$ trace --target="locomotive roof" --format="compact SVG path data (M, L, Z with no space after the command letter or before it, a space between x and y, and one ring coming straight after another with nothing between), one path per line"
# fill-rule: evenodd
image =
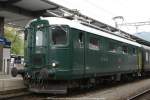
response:
M109 34L109 33L98 30L87 26L85 26L81 24L80 23L78 20L70 20L65 18L53 17L45 17L41 19L43 19L48 20L50 25L55 25L53 24L62 25L67 25L73 28L79 29L80 30L89 32L95 34L105 37L116 40L118 41L127 43L133 45L140 47L142 46L138 43L124 38L118 36L112 35L114 34Z
M87 26L80 24L81 23L77 20L70 20L65 18L55 17L41 17L41 19L46 20L48 20L49 24L52 25L67 25L71 27L72 28L79 29L80 30L89 32L95 34L105 37L115 40L126 43L140 47L141 47L141 44L138 43L124 38L111 34L110 34L106 32L101 31Z
M150 50L150 47L145 45L141 45L141 47L145 49Z

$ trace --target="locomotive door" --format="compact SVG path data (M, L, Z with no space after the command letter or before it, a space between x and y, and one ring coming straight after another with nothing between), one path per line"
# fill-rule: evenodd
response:
M84 67L85 69L85 32L77 30L74 30L73 33L74 33L73 36L73 54L74 58L73 56L74 60L73 73L74 75L79 77L80 75L82 78L85 72Z
M143 70L142 67L142 52L139 48L138 50L138 58L137 56L138 60L138 69L139 71Z
M46 54L48 50L47 43L47 37L48 37L46 33L47 33L47 28L45 27L41 27L43 28L36 29L35 32L35 37L34 48L35 46L32 59L33 63L33 64L38 65L43 65L47 63L47 55Z

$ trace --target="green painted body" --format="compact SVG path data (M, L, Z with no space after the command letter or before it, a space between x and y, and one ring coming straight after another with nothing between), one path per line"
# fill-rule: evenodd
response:
M142 48L141 58L142 60L142 64L141 62L142 67L141 70L145 72L148 72L149 74L150 68L150 50L146 49L147 48Z
M85 32L83 32L84 36L84 48L81 48L75 45L78 40L77 36L81 31L74 29L71 28L70 34L73 36L73 69L73 76L77 77L78 79L81 76L85 78L88 77L94 77L98 76L109 75L119 73L130 73L138 70L138 62L137 57L138 59L137 52L134 54L129 49L129 53L125 54L121 53L123 52L116 51L114 54L114 52L110 52L108 46L109 48L109 42L115 43L119 46L124 45L128 45L126 46L130 48L128 49L136 48L136 52L138 49L138 47L137 47L119 42L117 41L102 37L91 33ZM92 37L99 39L99 50L93 50L89 49L88 45L89 43L89 38ZM71 41L70 43L72 43ZM77 68L77 72L76 70ZM77 75L79 76L76 76Z
M32 75L33 72L41 69L44 68L48 69L49 74L51 75L49 79L52 80L69 80L78 79L108 75L113 75L119 73L129 73L134 72L139 70L138 55L139 52L137 52L139 48L132 45L127 44L114 40L104 37L96 35L92 33L87 32L72 28L66 25L63 26L66 27L68 31L67 38L67 44L63 46L54 46L51 42L51 32L48 21L38 19L30 24L28 34L28 38L26 41L25 53L26 71L27 73ZM45 45L42 47L36 47L35 44L35 34L38 28L35 28L42 23L44 27L40 30L44 33L45 37ZM117 50L113 52L109 50L110 43L111 43L117 47L117 46L121 46L126 45L128 48L128 53L123 53L122 50ZM89 47L90 37L96 38L98 41L99 46L98 50L89 49ZM59 62L58 66L54 67L52 65L53 60ZM82 33L82 41L79 40L79 38ZM134 47L135 49L135 53L131 52ZM37 50L41 51L39 52L41 53L36 54Z

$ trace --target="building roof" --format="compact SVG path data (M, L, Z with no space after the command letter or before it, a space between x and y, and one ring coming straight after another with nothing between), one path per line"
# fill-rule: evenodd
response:
M24 26L29 20L35 18L33 17L43 16L45 15L46 17L46 10L56 9L57 7L57 6L51 3L52 4L48 3L47 3L43 0L0 0L0 17L4 17L5 19L5 24L10 25L12 25L18 27L24 27Z

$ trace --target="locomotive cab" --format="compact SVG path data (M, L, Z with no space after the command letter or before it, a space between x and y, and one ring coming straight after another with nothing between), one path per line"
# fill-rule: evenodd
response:
M34 89L36 88L32 85L35 84L35 83L41 85L41 82L54 80L57 81L66 79L70 78L65 76L71 75L71 63L67 63L70 62L71 62L71 47L69 44L69 26L65 25L56 25L52 24L46 20L42 19L38 19L33 21L25 28L25 67L24 71L20 71L15 69L16 68L12 69L12 73L14 77L15 76L18 74L22 74L23 77L26 84L29 85L30 89L35 92ZM41 89L37 89L35 90L39 90ZM48 81L47 85L49 83ZM47 89L50 90L52 89ZM42 90L45 91L47 90Z
M27 40L25 47L25 57L26 67L31 70L33 69L37 69L42 71L38 73L40 73L44 70L45 71L42 76L44 77L50 75L51 75L52 80L53 78L56 79L57 77L58 76L64 78L64 74L63 71L66 71L65 75L70 69L68 68L71 66L66 63L70 60L69 55L71 50L69 47L69 35L68 26L64 25L51 25L45 20L39 20L32 22L28 28L25 29L28 31L26 31L28 35L27 36ZM44 75L47 73L49 75ZM59 74L56 73L60 72L59 73ZM62 73L63 75L61 75Z

